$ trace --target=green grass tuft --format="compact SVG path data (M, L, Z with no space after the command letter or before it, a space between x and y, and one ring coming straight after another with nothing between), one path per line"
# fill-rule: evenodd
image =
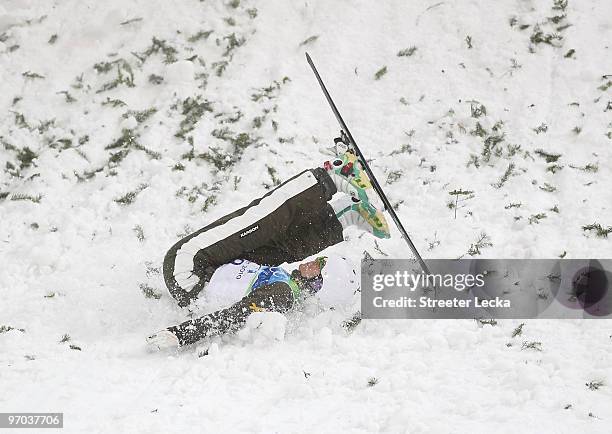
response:
M411 47L400 50L397 54L397 57L410 57L417 51L417 47L415 46L411 46Z
M113 201L121 205L126 206L133 203L137 197L139 193L140 193L149 186L147 185L149 184L141 183L135 190L131 191L120 197L116 199Z
M384 66L376 72L374 76L375 80L380 80L383 76L387 74L388 70L387 66Z
M610 233L612 233L612 226L607 226L609 227L605 228L600 224L595 222L595 223L587 225L582 226L582 230L586 232L587 231L595 231L595 235L600 238L607 238Z

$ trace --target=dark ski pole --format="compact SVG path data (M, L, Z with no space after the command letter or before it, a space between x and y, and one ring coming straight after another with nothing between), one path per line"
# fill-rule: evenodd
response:
M426 274L430 274L429 269L411 240L400 220L370 168L366 160L351 134L347 126L339 112L319 74L310 56L306 53L307 60L314 73L321 88L335 116L341 127L342 132L349 143L347 145L353 149L360 161L369 178L374 189L382 201L386 210L389 214L423 270Z

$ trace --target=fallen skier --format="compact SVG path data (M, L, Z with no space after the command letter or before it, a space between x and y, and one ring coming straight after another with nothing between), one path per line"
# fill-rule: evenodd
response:
M319 257L313 261L302 263L297 270L290 273L279 267L280 264L298 262L342 241L344 228L355 225L379 238L390 238L389 228L383 214L371 204L368 195L373 189L355 154L348 152L331 162L325 162L324 167L307 170L295 176L248 205L214 222L178 241L167 253L163 265L164 279L169 291L181 307L189 305L203 289L207 298L222 294L236 301L229 306L196 319L191 319L156 333L147 339L149 349L175 348L192 344L202 339L237 330L251 313L257 311L271 311L286 312L300 300L315 293L320 289L327 274L341 272L341 267L330 267L327 257ZM337 191L344 193L339 198L327 203Z

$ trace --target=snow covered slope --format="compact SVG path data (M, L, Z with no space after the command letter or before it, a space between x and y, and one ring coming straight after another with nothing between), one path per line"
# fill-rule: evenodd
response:
M424 258L455 258L464 255L517 258L612 257L611 225L612 69L612 4L608 1L460 0L401 2L204 0L67 1L1 0L0 15L0 411L64 411L66 432L349 432L609 432L612 413L612 329L607 321L530 321L513 337L519 321L501 321L494 325L465 321L364 321L349 332L340 325L357 307L325 311L314 302L286 320L274 314L256 316L240 334L215 343L204 358L201 346L173 355L144 353L144 337L187 316L164 291L160 268L165 250L181 237L260 195L287 177L330 158L330 143L339 130L303 56L309 50L352 131ZM406 247L398 235L375 244L372 237L349 230L346 243L331 248L358 261L365 251L375 257L407 257Z

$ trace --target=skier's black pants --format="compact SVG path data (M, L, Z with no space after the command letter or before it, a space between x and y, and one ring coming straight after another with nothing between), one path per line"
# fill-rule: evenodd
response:
M249 205L221 218L180 240L166 253L163 266L164 278L169 291L181 306L186 306L198 295L218 267L235 259L246 259L262 265L276 266L286 262L297 262L343 240L342 227L328 201L337 190L333 181L324 169L318 168L304 171L283 183L260 198L253 200Z

